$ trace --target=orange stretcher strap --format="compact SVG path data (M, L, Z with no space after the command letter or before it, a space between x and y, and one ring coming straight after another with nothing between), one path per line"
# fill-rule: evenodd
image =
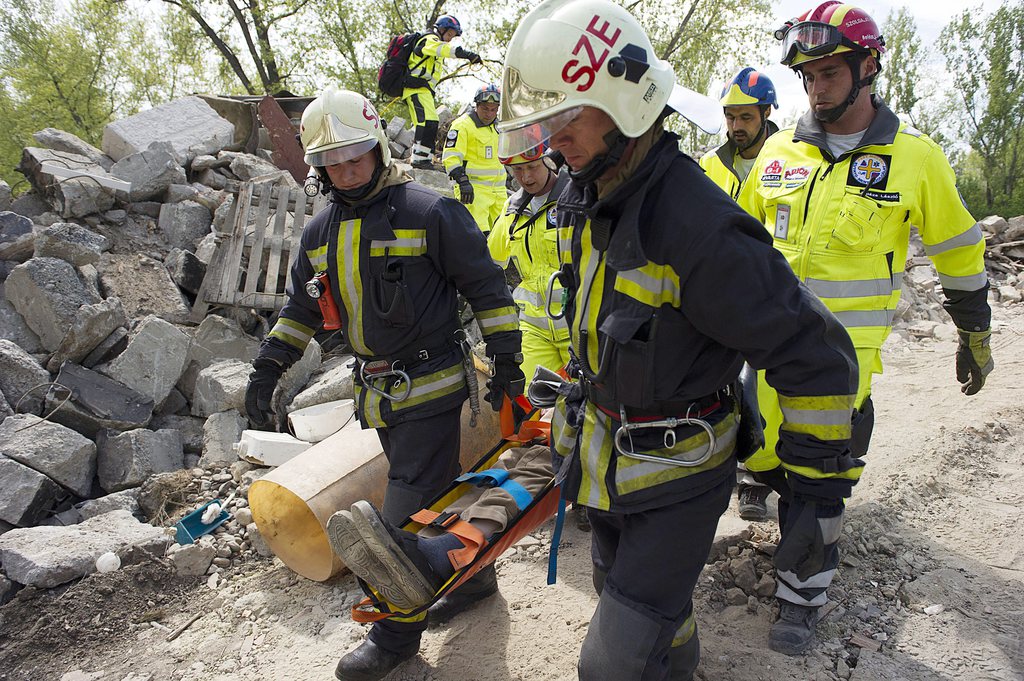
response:
M442 523L435 524L461 540L464 546L460 549L454 549L448 552L448 556L454 569L459 570L470 564L487 543L481 531L455 514L448 514ZM412 521L425 525L430 525L443 514L427 509L422 509L409 517Z
M533 420L527 420L520 423L518 430L516 429L512 401L506 396L503 401L499 412L500 428L503 439L514 442L523 443L530 442L538 438L548 440L550 436L550 423ZM534 409L524 397L519 395L516 399L517 404L527 413ZM527 404L525 408L521 405Z

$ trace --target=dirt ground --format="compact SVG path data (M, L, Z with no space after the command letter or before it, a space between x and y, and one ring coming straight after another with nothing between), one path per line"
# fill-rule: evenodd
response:
M886 373L874 385L877 421L866 473L850 505L843 541L844 558L821 623L817 648L805 657L789 658L766 650L766 634L773 617L772 598L737 595L737 575L748 562L763 579L778 534L773 522L750 526L729 510L719 526L719 539L695 596L704 658L697 677L709 681L1024 679L1024 434L1021 359L1024 355L1024 311L1014 308L996 308L995 372L979 396L962 397L953 377L953 341L891 339L885 350ZM253 561L213 589L203 580L180 581L169 568L150 562L87 578L65 589L38 592L26 589L0 610L0 679L82 681L330 679L338 657L362 641L366 628L351 621L348 608L361 596L351 575L318 584L298 577L277 560ZM497 561L501 592L448 625L427 632L420 655L394 672L394 681L483 681L574 679L577 654L596 601L589 573L589 536L569 522L562 542L557 585L545 586L550 527L543 528ZM167 637L197 614L202 616L171 642Z

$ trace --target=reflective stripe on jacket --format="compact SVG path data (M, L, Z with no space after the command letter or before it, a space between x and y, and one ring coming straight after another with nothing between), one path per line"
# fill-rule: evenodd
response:
M476 191L495 193L505 197L507 172L497 156L498 136L494 124L482 125L474 111L455 119L450 128L444 146L442 160L445 170L449 173L458 166L463 166Z
M930 138L903 123L876 97L876 114L857 148L833 159L820 124L808 113L795 126L768 139L741 193L739 203L764 225L796 273L842 322L858 348L880 348L889 334L901 291L911 226L916 227L935 266L947 300L946 307L958 327L968 330L987 329L990 325L983 234L957 192L954 174L942 150Z
M443 41L434 33L426 33L420 39L410 55L408 63L409 67L409 76L413 78L419 78L426 81L428 87L432 93L443 75L443 60L451 56L454 49L452 45Z
M559 244L556 220L556 206L558 198L568 181L568 173L562 171L541 208L535 214L530 206L533 197L521 189L507 200L502 216L497 220L488 237L488 248L494 261L504 268L512 260L522 280L513 292L513 297L519 309L521 323L530 325L553 340L563 340L569 337L566 319L550 320L546 312L548 283L552 274L560 269ZM556 280L554 287L553 313L560 309L562 300L562 287Z

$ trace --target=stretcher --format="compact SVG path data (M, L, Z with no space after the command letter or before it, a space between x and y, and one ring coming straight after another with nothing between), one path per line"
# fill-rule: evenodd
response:
M366 595L364 599L352 607L352 618L358 622L369 623L396 617L409 618L423 613L444 596L458 588L482 569L490 564L525 536L557 514L560 521L564 511L560 490L552 478L533 498L517 500L518 514L507 523L506 529L493 535L488 545L465 565L457 570L437 591L430 601L412 610L401 610L387 601L370 585L360 578L359 583ZM414 514L402 525L402 529L415 534L434 518L442 517L445 509L471 490L472 485L482 482L486 484L500 480L503 476L490 473L501 455L510 448L538 444L548 444L550 436L550 423L539 420L539 412L523 397L518 397L515 408L507 398L500 412L502 439L475 463L468 472L457 479L422 511ZM549 582L552 582L555 554L553 547L552 561L549 565ZM553 546L557 546L561 523L557 522Z

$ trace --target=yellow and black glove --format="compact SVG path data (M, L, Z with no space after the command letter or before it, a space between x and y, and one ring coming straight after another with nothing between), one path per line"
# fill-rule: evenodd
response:
M980 391L984 384L987 376L994 367L990 346L991 330L977 331L966 331L958 329L959 345L956 355L956 376L961 385L961 391L967 395L973 395Z

